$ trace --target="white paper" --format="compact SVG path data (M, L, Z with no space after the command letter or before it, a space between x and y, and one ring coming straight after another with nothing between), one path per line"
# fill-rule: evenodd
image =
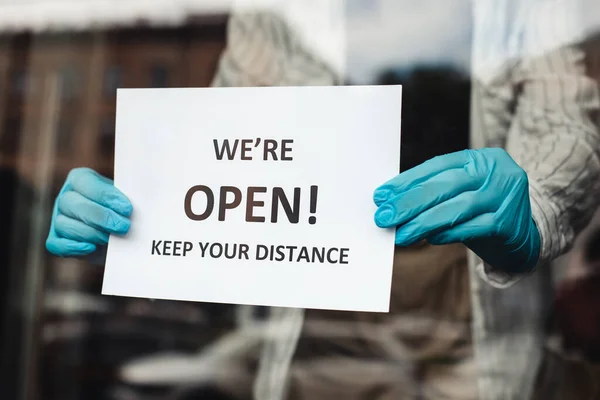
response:
M305 308L387 312L389 307L394 248L394 229L381 229L374 224L373 190L397 174L399 167L401 96L401 86L349 86L340 87L201 88L197 89L120 89L117 96L115 185L128 196L134 207L131 228L126 237L110 237L102 294L161 299ZM221 146L224 140L252 139L245 161L240 159L240 142L234 159L216 159L214 140ZM237 187L241 193L240 206L225 210L223 222L219 218L220 187ZM258 246L297 246L290 262L290 248L283 248L284 261L276 250L274 260L261 260L263 247L256 253ZM272 204L275 187L289 200L291 216L286 215L279 195L277 223L273 222ZM207 214L207 191L191 192L188 214L185 210L186 196L192 187L207 187L214 195L214 210ZM245 244L248 251L232 258L218 257L218 244L210 251L212 243L228 244L228 256ZM278 142L277 162L269 152L265 161L263 145L267 139ZM310 212L311 186L318 186L316 212ZM293 208L295 188L300 189L298 214ZM266 222L248 222L248 208L254 217L264 217ZM265 191L249 196L247 187L263 187ZM293 160L281 160L283 141L287 139L285 156ZM172 255L176 241L180 242L178 256ZM236 195L231 191L225 200L232 203ZM249 197L265 205L246 204ZM320 262L323 247L330 257ZM165 255L165 241L173 242L168 247ZM308 223L311 217L317 218L314 224Z

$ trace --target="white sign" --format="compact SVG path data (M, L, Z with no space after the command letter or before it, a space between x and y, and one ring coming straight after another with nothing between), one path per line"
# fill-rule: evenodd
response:
M374 222L373 192L380 185L397 174L399 167L401 86L349 86L335 87L206 88L196 89L127 89L118 91L116 132L115 185L129 197L134 207L130 232L124 237L110 237L102 294L149 298L305 308L387 312L389 307L394 247L394 229L379 229Z

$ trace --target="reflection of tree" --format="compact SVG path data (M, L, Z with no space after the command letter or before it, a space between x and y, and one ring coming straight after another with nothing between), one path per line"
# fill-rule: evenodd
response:
M470 89L470 82L467 76L451 68L441 67L418 67L407 73L398 72L391 69L382 72L376 80L376 84L386 85L403 84L402 129L401 170L409 169L435 156L468 148Z

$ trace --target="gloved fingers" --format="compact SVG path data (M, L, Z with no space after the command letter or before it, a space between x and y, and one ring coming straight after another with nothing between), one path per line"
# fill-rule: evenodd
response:
M480 193L475 191L469 191L461 194L447 201L437 205L425 211L397 229L395 239L395 244L408 246L437 233L447 230L462 223L472 219L476 216L491 211L488 203Z
M425 162L396 176L376 189L374 193L374 203L378 206L411 187L418 185L438 174L451 169L461 169L473 158L470 154L470 149L457 152L436 157Z
M58 203L58 208L60 212L66 216L80 221L92 227L108 233L119 235L123 235L128 232L130 225L129 219L112 210L90 200L77 192L69 191L61 196Z
M96 251L96 244L79 242L73 240L59 237L54 234L50 234L46 241L46 247L49 252L58 256L65 257L75 257L88 255Z
M446 230L433 235L427 238L428 242L435 245L440 245L454 243L463 243L478 239L493 237L494 230L493 227L495 226L494 213L485 213L477 216L470 220Z
M91 243L99 245L108 244L109 234L94 228L78 220L66 216L60 213L55 220L54 228L57 236L62 238L69 239L79 242Z
M123 193L116 188L111 180L98 174L97 172L87 168L80 168L72 170L69 176L69 180L73 191L80 193L85 197L124 216L130 216L133 209L131 202Z
M485 182L485 178L480 176L472 176L463 168L446 170L436 175L418 185L412 187L390 199L379 207L375 214L375 221L378 226L384 228L401 225L414 218L425 211L462 193L476 190Z

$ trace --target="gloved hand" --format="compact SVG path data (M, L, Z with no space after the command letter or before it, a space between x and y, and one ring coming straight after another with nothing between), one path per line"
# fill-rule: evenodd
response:
M47 250L56 255L65 257L72 256L82 256L90 254L96 251L98 245L103 245L108 243L109 234L123 235L128 232L130 225L129 217L133 210L132 204L127 197L115 188L112 181L87 168L77 168L70 172L54 204L50 230L46 243Z
M395 177L377 189L374 194L374 200L378 207L375 216L375 223L381 228L397 227L395 243L401 246L407 246L425 239L432 244L464 243L489 265L507 272L526 272L535 267L539 256L541 242L539 232L532 217L527 175L504 150L495 148L477 150L467 150L436 157Z

